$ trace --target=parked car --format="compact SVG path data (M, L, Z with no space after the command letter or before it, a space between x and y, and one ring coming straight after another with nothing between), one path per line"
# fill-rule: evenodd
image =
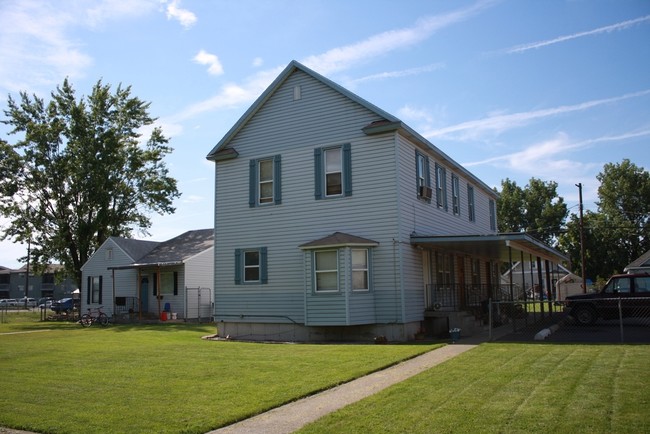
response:
M24 297L22 298L17 300L17 304L19 307L23 307L27 302L27 307L35 307L37 303L35 298L28 297Z
M6 308L7 307L16 307L18 303L16 299L4 299L0 300L0 307Z
M79 300L71 298L66 298L53 302L50 309L57 313L68 312L72 312L74 308L79 308Z
M41 308L47 308L51 307L51 306L54 301L53 297L42 297L44 298L40 298L38 302L38 307Z
M612 276L601 291L584 294L568 296L565 300L565 306L568 310L568 314L580 324L585 325L590 325L596 322L599 318L612 319L623 317L650 317L650 274L621 274Z

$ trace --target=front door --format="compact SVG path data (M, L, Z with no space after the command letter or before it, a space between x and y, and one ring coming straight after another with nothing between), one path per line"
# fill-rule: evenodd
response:
M148 286L149 281L147 276L145 276L141 278L140 287L140 306L141 312L148 312L148 297L149 293Z

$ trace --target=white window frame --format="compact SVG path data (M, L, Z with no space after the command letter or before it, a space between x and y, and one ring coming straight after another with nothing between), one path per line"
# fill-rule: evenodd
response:
M101 291L100 282L100 276L92 276L91 279L91 303L95 304L99 303Z
M160 273L160 287L158 293L161 294L174 295L174 272L168 271L164 271Z
M460 215L460 200L459 195L460 185L458 176L453 173L451 177L452 183L452 209L454 215Z
M339 251L335 249L336 250L319 250L315 251L313 256L314 260L314 291L318 293L330 293L339 291ZM328 269L318 270L318 255L325 253L335 253L336 259L336 269ZM327 274L325 273L335 274L336 278L336 289L318 289L318 278L319 274Z
M352 272L352 281L351 286L353 291L360 292L366 292L370 290L370 284L369 261L369 249L351 249L351 254L352 262L351 266ZM354 252L363 252L365 255L365 263L363 268L355 268L354 259ZM355 273L365 273L366 288L355 288Z
M343 151L342 147L336 147L334 148L325 148L323 151L323 164L324 182L323 186L324 190L324 197L338 197L343 195ZM338 174L339 178L339 192L330 194L328 191L329 182L328 184L329 175L335 175ZM338 171L328 171L328 161L327 157L333 153L337 153L339 157Z
M254 249L242 250L242 281L244 284L255 283L260 283L262 271L261 266L261 254L260 250ZM247 258L248 254L257 254L257 264L247 265ZM257 268L257 279L253 280L247 280L247 270L253 270Z
M257 161L257 170L258 188L257 201L259 205L274 204L274 181L275 183L274 174L275 170L273 158L265 158ZM262 179L262 163L266 163L270 165L270 179ZM268 185L270 184L270 190L271 196L262 196L263 186Z

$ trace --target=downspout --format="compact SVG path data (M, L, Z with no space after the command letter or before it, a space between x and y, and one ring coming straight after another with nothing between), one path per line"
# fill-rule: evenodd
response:
M115 316L116 305L115 298L116 293L115 288L115 269L112 269L112 293L113 305L112 316Z

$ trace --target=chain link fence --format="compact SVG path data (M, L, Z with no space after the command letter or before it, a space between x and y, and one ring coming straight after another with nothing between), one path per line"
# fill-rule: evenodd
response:
M489 332L491 340L518 342L596 343L650 343L650 297L615 297L581 302L566 306L563 302L549 301L489 301Z

